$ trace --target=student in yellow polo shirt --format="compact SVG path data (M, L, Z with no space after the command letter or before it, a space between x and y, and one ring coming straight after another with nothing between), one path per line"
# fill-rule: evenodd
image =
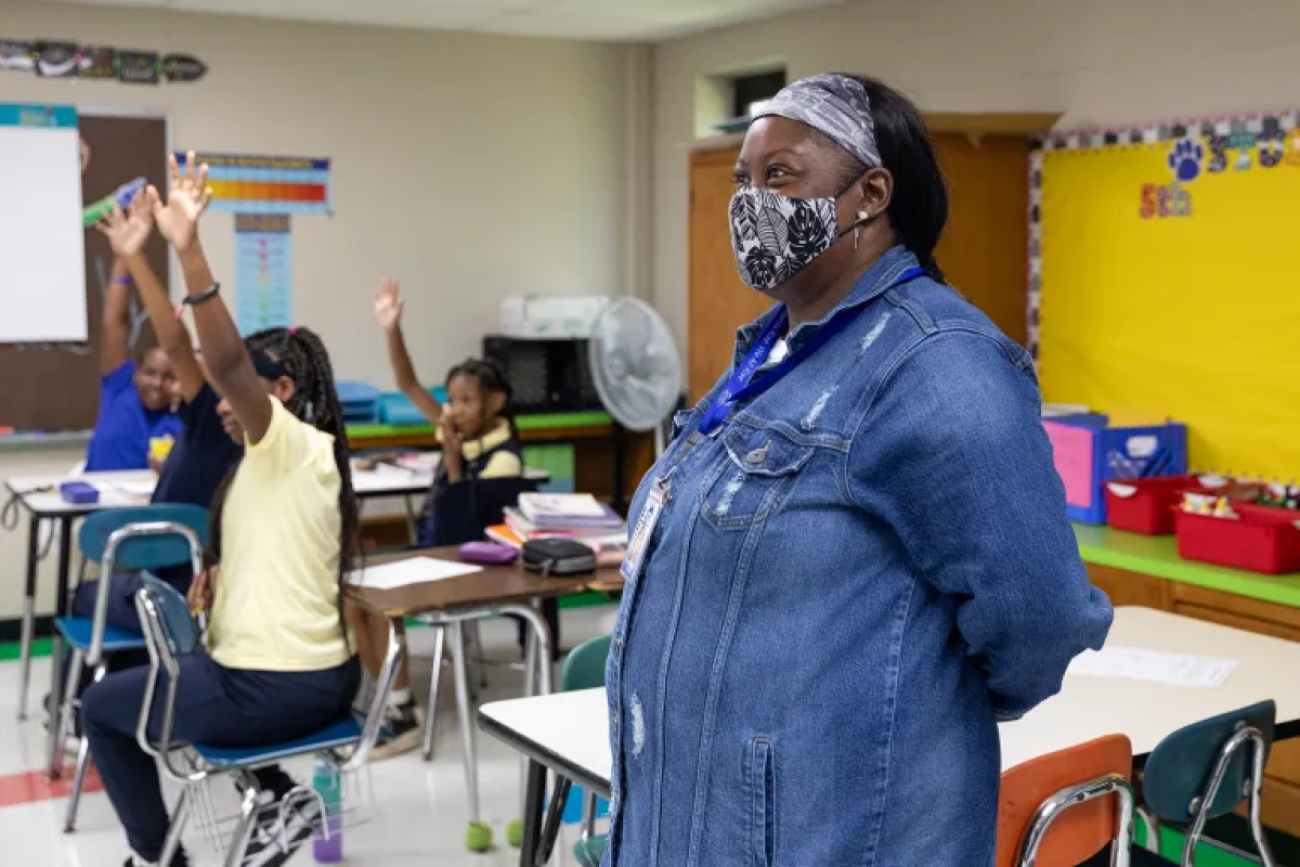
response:
M181 658L172 739L238 748L278 743L314 733L348 714L361 676L342 617L341 587L358 545L358 510L350 479L348 445L329 358L318 336L305 329L278 329L241 339L208 266L197 236L197 222L208 202L206 167L196 170L192 153L184 176L171 161L172 188L165 202L153 188L148 189L155 226L178 252L209 381L223 398L217 410L230 437L245 444L245 455L214 497L208 569L191 587L191 602L210 607L209 652ZM157 864L170 825L154 760L137 746L135 730L150 669L139 668L110 675L87 691L83 703L84 725L104 787L125 830L132 850L129 867ZM248 867L277 867L309 836L319 809L313 805L290 811L281 829L279 810L269 808L295 784L278 769L259 774L260 789L271 794L242 863ZM189 863L182 851L169 867ZM283 838L293 844L287 853L276 843Z

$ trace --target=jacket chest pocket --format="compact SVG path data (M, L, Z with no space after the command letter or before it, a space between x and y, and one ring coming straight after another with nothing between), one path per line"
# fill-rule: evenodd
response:
M774 430L734 428L723 434L726 462L721 472L714 480L704 499L703 512L710 523L720 529L743 529L768 516L779 506L790 488L814 454L815 447L796 443Z

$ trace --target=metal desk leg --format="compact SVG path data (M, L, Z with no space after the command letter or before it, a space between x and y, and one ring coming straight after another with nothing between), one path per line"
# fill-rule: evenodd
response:
M434 643L433 666L430 681L430 696L427 704L422 753L423 760L427 762L432 759L434 748L436 718L437 714L439 685L444 656L444 651L446 640L446 626L437 624L434 628Z
M466 657L466 646L464 624L459 620L454 620L450 625L452 641L455 685L462 740L464 765L466 780L470 825L480 824L480 806L478 792L478 771L475 732L468 685L468 669Z
M62 659L63 650L61 637L56 631L52 637L50 707L55 710L50 715L48 730L48 755L54 756L59 746L57 740L60 734L60 728L53 714L61 707L63 682ZM72 517L65 517L61 520L59 545L58 576L56 600L56 617L66 616L68 607L68 592L70 576L70 554L72 523ZM62 774L62 768L50 768L51 779L58 779Z
M24 721L27 717L27 703L30 681L32 643L34 638L35 596L38 568L40 519L34 514L30 514L27 553L26 583L21 628L21 673L18 718Z
M536 856L536 867L545 867L550 860L559 834L565 808L571 789L571 780L557 776L554 790L546 816Z
M525 809L523 815L523 834L519 861L520 867L535 867L540 841L546 781L546 767L538 763L529 760L525 793Z

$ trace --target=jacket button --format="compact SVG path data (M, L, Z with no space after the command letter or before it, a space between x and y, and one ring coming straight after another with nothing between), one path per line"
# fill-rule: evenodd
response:
M756 465L762 463L766 458L771 444L770 441L760 448L752 451L746 455L745 462L751 465Z

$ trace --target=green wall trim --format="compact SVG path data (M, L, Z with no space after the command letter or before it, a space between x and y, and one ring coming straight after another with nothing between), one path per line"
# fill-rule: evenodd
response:
M1075 524L1074 528L1081 555L1085 562L1107 566L1283 605L1300 608L1300 573L1283 576L1274 576L1237 570L1184 560L1178 556L1176 538L1172 536L1151 537L1114 530L1107 527Z

